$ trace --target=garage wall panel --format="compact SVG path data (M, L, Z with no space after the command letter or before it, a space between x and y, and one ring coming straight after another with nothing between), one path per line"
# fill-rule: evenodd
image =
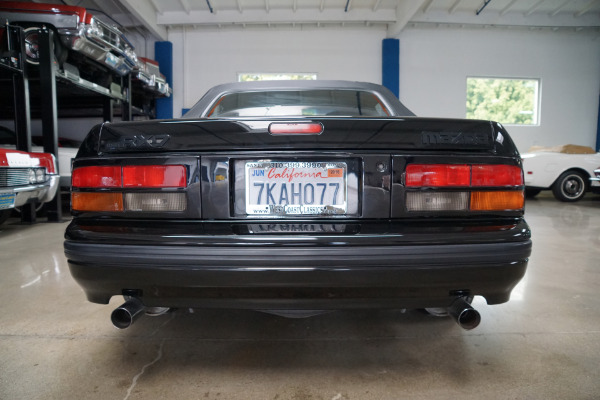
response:
M486 29L440 29L412 28L404 31L400 36L401 54L400 99L418 115L425 116L464 118L466 114L466 80L468 76L482 77L541 78L541 109L539 126L507 126L520 151L524 152L533 145L551 146L569 143L591 146L595 146L598 115L598 95L600 88L600 41L593 35L562 31L543 31Z
M385 29L371 28L341 29L316 28L290 29L248 27L226 30L171 30L168 39L174 43L174 93L183 93L182 97L176 97L174 107L176 117L182 108L189 108L213 85L235 81L239 72L292 72L317 73L319 79L336 79L369 81L381 83L381 65L382 49L381 45L386 33Z

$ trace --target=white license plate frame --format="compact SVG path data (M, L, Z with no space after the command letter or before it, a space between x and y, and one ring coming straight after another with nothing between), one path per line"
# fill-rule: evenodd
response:
M247 215L267 217L280 216L319 216L346 215L348 211L348 164L344 161L246 161L244 165L245 193L245 209Z

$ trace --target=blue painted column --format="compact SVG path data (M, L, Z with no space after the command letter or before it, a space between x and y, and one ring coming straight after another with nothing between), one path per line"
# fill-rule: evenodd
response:
M400 43L398 39L385 38L382 43L382 85L392 91L396 97L399 97L399 89L400 67L399 63L400 49Z
M173 81L173 44L168 41L160 41L155 43L155 60L159 63L160 71L165 77L168 84L172 89ZM169 119L173 118L173 94L169 97L165 97L156 99L156 115L157 119Z

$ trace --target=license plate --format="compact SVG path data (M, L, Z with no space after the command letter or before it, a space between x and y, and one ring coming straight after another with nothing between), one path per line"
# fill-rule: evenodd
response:
M284 162L259 161L245 163L246 190L246 214L251 215L342 215L347 213L347 164L343 162Z
M14 208L15 200L15 194L13 193L0 193L0 209L9 209Z

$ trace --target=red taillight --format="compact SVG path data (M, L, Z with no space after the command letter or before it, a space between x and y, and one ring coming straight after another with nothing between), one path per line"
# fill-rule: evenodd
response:
M469 165L449 165L435 164L431 165L417 164L409 164L406 169L406 187L437 187L460 186L470 186L470 176L471 170Z
M72 187L97 188L116 188L122 186L121 171L121 166L91 166L87 167L81 167L72 171Z
M273 135L318 135L322 133L324 128L322 124L317 122L305 122L301 123L271 123L269 126L269 133Z
M472 179L471 186L521 186L523 183L522 169L516 166L504 165L472 165Z
M437 189L442 188L451 188L464 189L459 191L429 191L407 191L406 198L406 209L413 212L418 211L515 211L524 209L523 176L521 167L509 165L494 165L482 164L464 165L442 164L410 164L406 166L405 185L408 189L425 188ZM512 189L500 191L494 188ZM475 191L474 187L480 189Z
M406 168L406 174L405 183L407 187L442 187L495 186L499 187L508 186L519 186L523 185L523 178L521 168L516 166L506 165L463 165L441 164L409 164Z
M72 174L72 186L78 188L117 188L124 187L157 188L187 187L187 180L186 167L182 165L173 165L163 166L145 165L143 166L126 166L122 168L119 166L100 166L80 167L75 169Z
M161 191L155 193L146 191L137 193L135 189L183 188L187 187L187 168L183 165L135 165L133 166L93 166L74 168L72 175L72 185L75 190L72 194L72 209L78 211L109 212L120 212L124 211L137 212L178 212L185 211L187 207L186 192L177 192ZM85 189L113 189L110 191L90 191ZM123 188L130 189L126 193Z
M149 166L127 166L123 167L123 187L130 187L163 188L172 187L186 187L186 168L181 165L155 166L151 165Z

